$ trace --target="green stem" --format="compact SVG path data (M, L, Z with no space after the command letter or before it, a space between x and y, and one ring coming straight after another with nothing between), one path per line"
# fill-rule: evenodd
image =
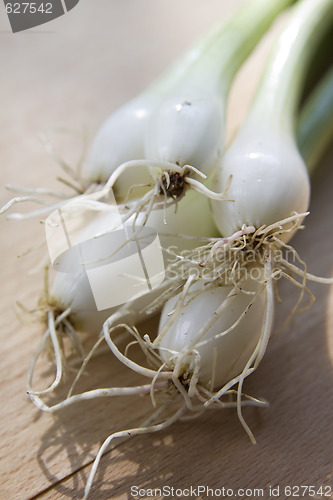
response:
M284 10L295 2L295 0L252 0L245 3L221 28L214 42L198 62L197 66L193 68L193 74L188 77L199 82L207 85L207 80L210 80L213 86L220 88L222 82L227 90L228 90L235 75L240 67L251 53L278 15Z
M179 84L192 86L220 92L223 84L223 89L227 91L236 73L242 64L250 54L280 12L296 1L294 0L251 0L244 5L227 21L219 25L212 30L173 64L171 68L148 89L148 91L162 91L166 89L170 90Z
M179 57L151 84L147 88L144 92L144 94L156 93L163 94L168 92L182 81L186 76L188 71L195 66L209 49L221 32L221 26L219 25L207 33L196 42L184 53Z
M301 111L298 121L297 139L300 151L307 165L310 174L312 174L322 155L332 140L333 136L333 66L318 84L306 101Z
M310 65L316 49L333 20L333 0L302 0L293 9L292 17L278 39L272 51L247 120L249 126L259 121L264 127L276 127L276 129L293 135L296 113L305 79L306 72L310 70Z

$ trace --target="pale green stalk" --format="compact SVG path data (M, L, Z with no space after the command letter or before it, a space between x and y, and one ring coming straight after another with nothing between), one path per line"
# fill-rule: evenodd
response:
M219 24L200 39L187 51L180 57L155 81L143 93L159 92L163 94L183 82L187 84L192 81L196 83L201 82L206 88L211 82L214 86L223 80L223 86L227 91L236 72L261 39L277 16L297 0L251 0L245 2L235 14L225 21Z
M298 122L297 138L300 151L307 165L310 174L312 175L323 153L327 148L332 140L333 136L333 66L317 85L308 98L301 111Z
M294 133L294 123L306 72L311 70L310 65L316 50L320 42L333 20L333 0L302 0L295 5L293 9L295 14L279 38L275 48L272 52L254 102L247 120L251 125L252 117L257 123L259 117L264 127L266 123L271 127L274 122L277 129L285 132L289 135Z
M220 89L222 84L224 91L228 90L235 75L240 66L247 58L276 18L280 13L295 2L295 0L252 0L245 3L231 18L214 30L208 44L202 44L201 53L193 67L188 69L184 82L195 87L199 86L205 88Z

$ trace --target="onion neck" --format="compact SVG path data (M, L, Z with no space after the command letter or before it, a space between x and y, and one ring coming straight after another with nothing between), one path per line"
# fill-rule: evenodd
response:
M295 136L295 118L303 87L306 73L309 68L316 49L333 19L333 0L303 0L294 7L292 17L278 39L270 57L251 109L244 126L251 128L256 124L260 123L265 129L270 128L285 132L291 136Z
M333 135L333 122L332 118L333 112L333 67L325 76L313 91L303 107L298 121L297 134L298 145L301 153L306 163L310 174L312 174L322 155L332 139Z
M279 13L294 2L294 0L253 0L247 3L232 17L218 29L215 30L209 42L205 47L197 61L187 73L184 81L197 87L210 88L219 93L224 90L228 91L232 81L240 67L261 39Z

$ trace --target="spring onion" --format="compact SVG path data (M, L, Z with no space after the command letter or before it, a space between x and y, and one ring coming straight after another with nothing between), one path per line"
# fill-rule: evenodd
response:
M209 190L198 181L198 175L205 176L210 174L221 156L224 148L225 122L225 112L226 102L231 83L238 70L279 12L289 5L291 1L281 0L267 3L260 0L254 0L237 12L227 23L223 24L214 40L200 57L188 70L177 86L170 91L152 111L146 125L144 140L144 159L126 162L115 170L106 183L108 187L119 186L123 173L130 169L146 166L151 174L154 187L150 190L151 198L157 203L163 194L166 199L171 198L179 201L187 188L193 189L213 199L225 199L223 193L219 196Z
M120 288L113 285L115 280L120 278L123 284L119 286L135 290L138 284L129 277L126 282L124 265L118 265L103 285L105 306L97 308L96 297L93 293L84 263L80 264L80 254L75 253L66 260L66 272L56 272L51 289L46 279L43 292L38 305L37 311L46 325L46 330L32 359L28 375L28 393L43 395L52 391L58 386L61 380L66 360L66 339L70 340L70 357L73 351L84 357L83 348L78 331L97 335L106 319L117 310L117 306L109 308L108 304L118 300ZM70 226L74 221L77 226L74 238L91 244L89 257L103 270L109 257L113 255L118 260L123 258L121 250L135 254L137 250L137 245L145 247L147 240L147 234L139 229L145 224L145 213L130 216L129 204L118 204L116 212L120 217L115 219L112 206L104 202L94 202L94 211L88 210L90 200L83 196L64 206L70 218ZM202 227L201 234L207 238L217 231L209 213L207 199L191 191L186 199L180 216L170 207L163 211L157 210L151 212L148 222L152 227L157 228L159 260L163 259L157 272L162 273L172 259L167 249L172 248L182 249L196 246L198 229ZM158 311L166 297L173 294L170 288L170 281L163 276L155 275L158 282L148 291L136 299L130 301L122 311L121 320L131 324L137 323L148 315ZM49 349L51 341L56 363L56 373L54 381L47 389L37 391L32 389L32 381L37 361L42 353ZM55 222L50 215L45 224L52 231L57 225L58 211L55 211ZM67 238L63 241L56 232L52 240L52 245L67 246ZM127 231L126 241L122 240L123 231L113 231L120 228L113 225L120 223ZM60 254L61 250L52 248L52 253ZM180 234L186 226L186 237ZM100 197L102 192L92 195ZM128 300L119 299L121 303ZM50 272L47 266L47 277Z
M155 185L152 190L136 201L134 207L129 200L118 208L129 207L124 221L152 225L159 234L163 233L204 237L213 236L215 232L212 223L199 224L201 219L208 220L208 203L189 193L183 201L185 190L189 187L211 197L222 198L210 191L193 177L192 173L205 176L202 171L209 173L223 150L225 102L231 82L238 69L279 12L289 4L292 0L275 0L268 4L262 0L254 0L228 22L214 31L202 42L185 56L183 65L181 61L155 85L136 100L131 102L116 114L101 131L93 147L93 153L86 165L99 164L97 177L90 171L93 180L100 180L100 165L107 165L108 175L117 164L125 159L122 154L129 155L128 160L117 168L106 183L106 187L118 186L116 190L126 192L131 188L126 181L126 189L119 188L121 180L129 167L132 172L147 166L154 171ZM54 291L51 295L47 292L43 306L47 313L48 329L43 342L50 333L58 361L57 366L61 367L59 346L57 345L56 330L60 330L66 321L66 331L74 327L76 321L86 329L90 329L89 321L95 316L91 311L91 295L84 276L73 276L56 278ZM111 139L121 148L117 150L108 145L114 156L113 160L103 160L103 146L116 123L129 129L125 142L119 140L119 132ZM190 240L180 237L178 241L179 250L189 246ZM3 210L7 209L15 202L26 200L33 201L31 197L11 200ZM63 201L47 207L46 212L64 205ZM180 207L176 218L172 205L178 203ZM155 209L157 204L163 207L163 216ZM164 247L174 243L165 236ZM144 159L140 160L135 157L141 153L142 147ZM55 326L55 322L65 314L63 320ZM146 134L138 140L143 129ZM138 112L139 108L144 110L143 116ZM20 218L20 214L12 214L15 218ZM41 215L45 210L35 211ZM97 319L96 328L100 325Z
M183 69L180 61L163 79L117 113L100 132L93 148L92 158L87 163L90 179L85 189L92 189L91 183L102 182L107 187L114 187L116 192L127 195L136 184L147 184L147 175L143 174L140 178L135 174L133 183L133 171L145 169L155 186L151 191L151 196L158 201L164 196L178 199L183 193L184 187L199 190L209 196L215 196L195 178L195 174L200 172L203 177L213 169L224 149L225 105L231 83L239 68L278 14L295 0L252 0L241 9L226 23L216 29L188 53L185 56ZM1 210L6 212L15 202L32 201L48 205L47 201L31 196L13 199ZM48 213L49 207L32 213L34 215ZM11 214L11 218L25 218L28 214ZM89 165L96 165L96 173L91 171ZM125 127L126 133L119 138L119 134ZM119 121L119 132L113 132ZM119 153L111 144L119 145ZM56 209L59 204L51 204L51 208ZM121 166L116 164L128 157ZM130 168L131 176L125 175ZM144 154L141 158L135 155ZM177 189L172 189L176 183ZM104 176L110 176L108 180Z
M227 194L234 202L223 204L217 201L211 202L216 223L222 235L228 237L245 227L253 227L253 232L263 226L270 227L270 238L275 227L279 235L281 221L286 220L295 213L303 214L308 210L310 187L306 165L299 152L295 136L295 116L302 88L302 82L321 37L332 21L332 0L320 0L315 3L310 0L296 4L294 16L280 36L272 54L249 114L237 136L223 158L216 173L215 182L219 190L233 177ZM297 227L279 236L286 242L290 240Z

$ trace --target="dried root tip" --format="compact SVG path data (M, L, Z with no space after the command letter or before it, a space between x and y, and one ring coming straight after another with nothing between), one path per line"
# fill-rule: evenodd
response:
M54 148L53 146L44 133L40 133L39 138L44 147L46 151L54 160L61 168L66 174L67 174L75 181L80 185L82 181L81 177L80 172L83 162L85 156L86 142L86 138L84 134L83 141L83 145L81 154L77 164L76 168L71 167Z
M161 179L160 195L166 194L165 195L174 199L178 198L182 195L184 190L186 187L186 182L185 178L191 171L186 171L183 175L177 172L172 173L170 172L163 172Z
M7 186L6 184L6 189L12 192L15 192L23 194L38 195L43 195L52 197L64 200L68 198L68 194L62 193L60 193L56 191L45 188L27 188L19 186L8 184Z
M246 243L243 238L255 232L256 230L254 226L248 226L244 225L241 230L237 231L232 235L226 238L222 238L217 240L213 245L211 249L210 255L204 260L200 262L200 266L204 266L208 259L214 257L219 250L224 249L231 245L235 242L242 240Z
M80 359L84 359L85 354L78 334L72 324L70 318L72 311L70 307L66 309L49 295L48 272L48 266L46 266L44 276L44 290L37 309L31 313L42 315L42 319L46 324L46 330L31 360L27 378L27 391L31 394L40 396L50 393L56 389L61 382L67 363L68 358L66 342L70 344L70 354L77 353ZM55 378L52 383L45 389L37 391L32 388L33 379L37 363L40 357L43 353L50 353L55 360L56 370Z
M8 216L9 219L23 220L29 218L38 217L46 215L60 206L67 200L72 199L72 195L45 188L27 188L14 185L7 185L6 188L11 191L25 194L28 196L15 197L0 209L0 214L4 213L10 209L14 204L24 202L30 202L45 205L49 208L29 212L25 214L15 213ZM86 143L86 138L84 133L82 151L79 159L77 163L76 169L71 167L55 150L44 134L39 134L39 137L47 152L56 162L62 169L73 181L67 180L61 177L57 178L60 182L69 187L77 194L83 194L91 191L91 186L93 186L93 191L97 189L95 184L90 181L83 179L81 175L81 169L85 155ZM46 196L62 200L59 204L45 200L38 196Z
M22 197L16 197L11 200L3 206L0 210L0 215L4 213L9 210L12 206L18 203L27 202L33 202L39 204L45 205L48 207L52 207L52 203L48 201L32 196L24 196ZM15 217L12 216L17 215L15 218L19 218L20 214L12 214L11 218ZM47 209L50 210L50 208Z
M164 421L153 425L140 427L126 430L118 432L112 434L105 440L100 449L96 457L91 470L85 489L84 500L87 499L91 489L93 481L101 459L104 454L112 441L117 438L132 437L136 435L153 433L161 431L165 429L177 421L183 415L186 410L185 406L180 407L173 415Z
M159 172L155 179L159 189L154 195L169 197L175 200L180 200L184 193L185 188L188 187L210 198L220 200L225 198L225 193L215 193L209 189L200 182L190 177L191 172L205 179L208 177L192 165L185 165L181 167L176 163L171 163L165 161L142 159L140 160L134 160L126 162L119 166L113 173L105 184L105 188L112 188L122 173L131 168L145 167L151 171L158 170Z
M187 176L186 178L185 176L185 181L188 186L195 191L205 196L210 199L214 200L223 201L231 201L226 198L225 192L219 193L214 192L209 189L203 184L195 179L193 179Z
M121 396L134 396L146 394L149 394L151 388L151 384L148 385L129 387L100 388L67 397L63 401L52 406L49 406L43 402L40 396L45 394L39 394L28 391L27 392L31 400L35 405L37 407L43 411L49 413L54 413L79 402L99 398ZM167 385L165 381L156 385L156 390L164 389Z
M58 386L62 378L66 361L64 353L63 346L59 332L59 328L64 324L69 328L70 324L67 319L71 313L71 309L69 308L61 314L56 319L53 311L51 310L47 313L48 321L48 327L43 336L39 345L32 358L28 372L27 383L27 390L29 394L38 395L44 395L50 393L55 390ZM50 345L50 340L51 342L52 350L55 358L56 368L56 374L52 383L45 389L38 391L32 390L32 382L37 362L41 355L49 349ZM75 336L78 336L74 329L69 333ZM81 344L78 338L76 338L71 342L77 342Z

